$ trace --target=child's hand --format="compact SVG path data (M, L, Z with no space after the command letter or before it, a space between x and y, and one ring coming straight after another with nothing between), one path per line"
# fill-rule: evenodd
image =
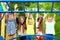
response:
M56 17L56 14L54 12L54 17Z
M32 14L29 15L32 19L33 15Z
M56 13L54 13L54 18L52 19L56 20Z
M14 9L16 9L18 7L17 4L15 4Z
M25 17L29 17L29 13L25 13Z

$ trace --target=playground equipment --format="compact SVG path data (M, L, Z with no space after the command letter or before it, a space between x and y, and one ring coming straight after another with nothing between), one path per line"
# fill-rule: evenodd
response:
M60 0L23 0L25 1L19 0L0 0L2 3L0 5L0 9L1 7L0 12L2 13L2 17L0 18L1 24L1 36L5 37L4 36L5 30L4 32L5 28L5 13L8 12L8 13L15 12L19 12L17 13L22 12L22 13L29 12L35 13L46 12L51 12L56 13L60 13L60 10L53 10L54 4L54 2L60 2ZM16 11L12 11L14 10L10 11L6 11L6 10L5 6L3 2L22 2L22 7L25 9L21 11L22 10ZM37 11L26 11L24 6L24 2L36 2L37 4ZM39 10L39 2L52 2L52 5L51 10L46 10L42 11L44 10ZM16 36L15 38L11 38L13 39L18 38L24 36L30 36L28 35L23 35L21 36ZM32 35L35 36L42 36L42 35ZM6 36L6 40L9 40L7 38L7 34ZM43 35L43 37L44 36L46 35ZM9 5L9 4L8 3L8 5ZM11 39L10 38L10 40L11 40Z
M4 13L0 14L3 16L1 20L2 20L1 23L1 37L2 35L4 39L5 34L6 30L5 32L5 17ZM1 2L0 6L2 7L0 7L2 10L0 11L6 11L5 4L6 3ZM6 36L7 37L6 40L8 40L7 33Z

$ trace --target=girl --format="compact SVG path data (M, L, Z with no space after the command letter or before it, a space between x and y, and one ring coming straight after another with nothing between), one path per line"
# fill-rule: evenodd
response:
M27 29L26 33L27 35L31 35L34 34L34 20L32 14L30 14L30 18L27 18L26 21L26 25ZM27 40L34 40L33 36L27 36Z
M6 22L7 24L7 31L9 38L11 38L15 37L16 31L16 27L15 23L16 23L15 19L13 18L13 14L9 14L9 16Z
M24 22L25 25L24 30L25 34L26 32L26 20L28 16L29 18L29 13L25 13ZM26 36L24 36L19 39L21 40L26 40Z
M43 17L38 17L37 21L38 23L37 27L36 28L36 33L42 35L43 33ZM39 40L43 40L43 36L37 36L36 39Z
M25 34L25 27L26 27L24 22L24 18L22 17L20 17L18 29L18 32L22 34L20 35Z

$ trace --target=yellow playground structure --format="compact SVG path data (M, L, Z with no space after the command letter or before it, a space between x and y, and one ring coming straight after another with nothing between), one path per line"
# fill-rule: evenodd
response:
M5 26L6 28L5 23L5 14L4 17L1 22L1 36L3 36L3 38L7 38L4 40L8 40L8 35L5 30ZM6 11L5 3L1 2L0 5L2 10L5 11ZM0 19L2 17L3 13L0 13Z

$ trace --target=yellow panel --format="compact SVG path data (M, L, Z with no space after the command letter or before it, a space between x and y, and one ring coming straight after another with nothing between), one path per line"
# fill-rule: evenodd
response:
M5 37L4 36L4 34L5 32L6 34L6 40L8 40L8 36L7 32L6 32L5 31L5 15L3 19L1 22L1 36ZM2 1L1 3L2 7L5 12L6 10L6 9L4 5L5 5Z
M4 38L5 26L5 17L4 17L1 22L1 36L3 36Z

